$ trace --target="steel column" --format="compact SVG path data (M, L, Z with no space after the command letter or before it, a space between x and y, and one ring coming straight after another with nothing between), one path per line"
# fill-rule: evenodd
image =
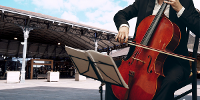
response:
M95 32L95 39L94 37L95 47L95 51L99 51L97 50L98 46L98 42L97 35Z
M23 52L23 58L21 72L21 76L20 83L26 82L25 81L25 71L26 73L25 69L26 63L26 58L27 46L27 42L29 35L29 33L32 29L33 28L21 27L23 30L24 35L24 39Z
M97 51L98 46L98 42L95 38L95 51Z

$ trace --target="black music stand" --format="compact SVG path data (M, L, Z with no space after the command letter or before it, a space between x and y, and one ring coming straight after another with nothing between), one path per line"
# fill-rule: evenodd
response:
M80 75L81 75L97 80L101 82L101 84L99 88L99 91L101 100L102 100L102 96L103 90L102 92L102 87L105 83L109 83L115 85L123 87L128 88L128 86L123 79L116 66L112 58L112 57L98 53L98 52L91 50L85 51L76 49L69 47L66 46L65 48L73 63Z

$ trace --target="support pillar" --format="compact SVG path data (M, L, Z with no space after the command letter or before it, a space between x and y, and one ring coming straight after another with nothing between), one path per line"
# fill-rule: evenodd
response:
M23 52L23 58L21 72L21 76L20 83L26 82L25 81L25 71L26 73L25 69L26 63L26 58L27 46L27 42L29 35L29 33L32 29L33 28L21 27L23 30L24 35L24 39Z
M95 40L95 51L97 51L98 46L98 42L96 38Z
M95 51L97 51L98 45L97 33L94 33L95 38L94 36L95 47Z

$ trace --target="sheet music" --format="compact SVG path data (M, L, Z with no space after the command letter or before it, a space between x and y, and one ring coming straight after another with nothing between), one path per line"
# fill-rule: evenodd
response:
M96 79L101 81L110 83L128 88L128 86L123 79L120 73L119 72L117 67L111 56L105 55L100 53L93 50L89 50L85 51L76 49L66 46L65 47L65 48L67 52L68 53L80 74L83 75ZM88 62L92 62L94 65L92 68L91 64ZM95 71L93 69L93 67L96 69L96 74ZM89 61L90 58L93 61ZM100 79L98 79L98 77L99 76ZM98 74L98 76L96 75Z
M99 72L103 78L104 81L116 84L121 84L126 88L128 88L128 86L125 82L121 76L120 72L119 72L117 67L111 56L102 54L93 50L87 50L86 53L88 53L89 56L93 58L93 62L98 62L96 63L98 70L99 68Z
M76 65L78 69L77 69L81 75L82 74L83 74L87 76L91 77L95 79L98 79L94 71L93 70L92 66L88 64L90 63L89 62L87 56L85 55L85 51L76 49L66 46L65 47L65 48L68 54L72 56L71 57Z

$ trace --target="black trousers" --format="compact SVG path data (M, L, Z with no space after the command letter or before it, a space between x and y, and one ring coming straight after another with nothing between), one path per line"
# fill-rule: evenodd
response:
M183 67L179 62L178 64L177 60L172 57L169 58L171 59L168 59L165 61L164 70L165 77L164 78L161 85L161 88L157 94L155 95L153 100L172 100L174 99L174 95L175 89L180 81L184 80L190 76L188 75L186 75L183 69ZM118 100L114 95L112 91L111 86L110 84L106 84L106 91L105 100ZM116 64L119 64L119 62L116 62Z

